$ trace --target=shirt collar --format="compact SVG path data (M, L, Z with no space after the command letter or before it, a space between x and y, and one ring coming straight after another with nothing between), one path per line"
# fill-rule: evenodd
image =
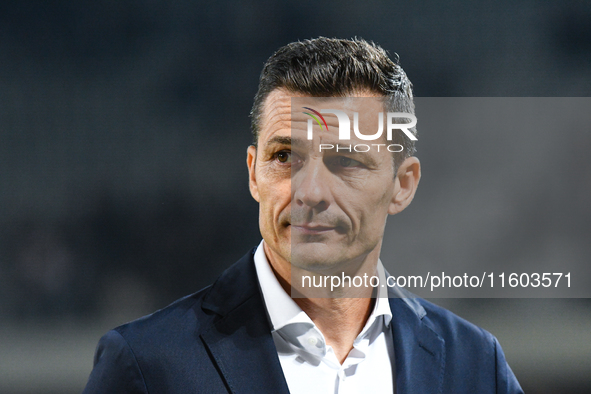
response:
M255 252L254 259L255 265L260 287L262 291L265 304L274 330L278 330L290 323L295 322L294 319L304 319L299 322L306 322L302 314L307 316L289 295L285 291L280 284L271 268L264 251L264 241L261 241ZM311 321L308 316L308 320Z
M284 290L272 270L264 251L264 239L258 246L254 256L255 267L266 308L275 332L290 324L297 323L308 323L316 326L309 317ZM377 288L378 292L375 304L373 309L364 328L359 335L358 339L364 337L376 321L383 323L383 328L388 327L392 319L392 313L389 305L387 288L384 284L386 283L385 271L381 262L380 260L377 267L380 286ZM382 315L384 319L377 319Z

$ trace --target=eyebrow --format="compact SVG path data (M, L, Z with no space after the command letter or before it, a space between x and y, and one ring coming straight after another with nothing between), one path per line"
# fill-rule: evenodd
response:
M290 136L274 136L265 143L265 148L274 145L284 145L293 146L296 148L302 149L307 146L311 146L312 141L307 141L300 138L294 138Z
M291 145L292 143L292 138L287 136L275 136L268 141L267 141L265 145L279 144L282 145Z
M371 155L365 154L368 152L364 152L350 151L344 148L352 146L350 145L336 143L338 144L331 144L334 146L331 148L323 150L329 152L334 155L344 155L353 159L363 157L363 162L367 165L375 167L378 163L375 158Z

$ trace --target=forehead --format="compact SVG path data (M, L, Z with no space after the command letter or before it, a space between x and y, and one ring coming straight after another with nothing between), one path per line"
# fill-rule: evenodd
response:
M284 129L289 129L291 126L291 97L296 95L295 93L289 94L282 89L275 89L266 98L263 105L262 115L260 121L260 126L259 141L267 139L271 131L279 128Z
M304 132L308 126L308 121L315 120L312 127L317 127L318 120L322 118L322 124L328 126L328 130L322 129L326 138L332 136L336 138L339 128L339 124L337 116L331 113L323 113L320 117L315 110L332 109L342 111L348 115L353 128L354 114L358 117L358 124L364 134L374 134L378 128L378 113L384 112L384 97L370 92L362 91L353 93L351 97L310 97L300 93L287 91L283 89L276 89L269 94L264 103L260 124L259 142L263 142L271 138L278 133L284 134ZM357 139L352 134L352 140Z

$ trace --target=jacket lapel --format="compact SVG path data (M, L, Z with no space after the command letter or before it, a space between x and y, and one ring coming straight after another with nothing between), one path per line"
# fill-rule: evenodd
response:
M256 392L289 393L271 334L271 328L259 287L253 260L254 249L222 274L204 298L202 306L206 313L216 313L213 323L199 334L224 380L230 393ZM441 393L445 363L444 340L423 321L426 313L414 295L396 287L389 295L389 301L393 316L391 323L393 336L395 358L396 394L430 394Z
M393 316L392 323L395 358L396 394L430 394L441 393L443 381L443 375L445 363L445 355L444 340L423 321L426 312L412 294L403 292L398 288L398 294L389 300Z
M217 313L212 325L200 334L226 384L228 391L233 393L256 392L289 393L271 334L271 329L262 297L259 289L252 252L245 256L237 263L224 272L205 297L203 303L203 310Z

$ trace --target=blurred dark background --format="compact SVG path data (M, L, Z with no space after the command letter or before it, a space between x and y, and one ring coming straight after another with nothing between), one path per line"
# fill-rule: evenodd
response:
M591 4L587 1L426 1L420 2L364 1L234 2L102 0L92 1L0 1L0 393L80 393L90 372L95 342L109 328L157 309L212 282L219 273L259 242L257 206L248 193L245 152L250 140L248 115L263 62L278 48L291 41L321 36L348 38L356 36L377 42L401 61L419 97L588 97L591 93ZM527 393L591 393L591 303L587 299L549 300L529 299L463 300L437 301L498 336L515 372ZM591 141L588 127L567 142L560 139L560 129L553 137L559 147L522 186L516 210L495 212L499 226L509 225L526 240L546 229L545 237L563 236L566 255L571 247L580 259L589 259L586 235L591 235L591 212L581 192L573 202L571 191L590 189L588 153ZM418 147L423 166L442 176L424 177L410 214L434 233L454 232L454 222L430 220L420 202L436 199L442 212L458 204L462 189L450 193L444 176L457 171L457 155L437 153L438 145L422 134ZM476 253L502 249L505 256L528 252L501 236ZM467 189L481 187L489 175L467 165L461 171ZM440 253L448 258L465 258L460 245L442 243ZM544 210L569 205L567 215L543 215ZM567 227L578 236L570 245L568 233L553 233ZM462 219L463 232L471 229L469 210ZM476 213L487 201L471 202ZM525 206L527 214L513 215ZM520 158L514 157L517 172Z

